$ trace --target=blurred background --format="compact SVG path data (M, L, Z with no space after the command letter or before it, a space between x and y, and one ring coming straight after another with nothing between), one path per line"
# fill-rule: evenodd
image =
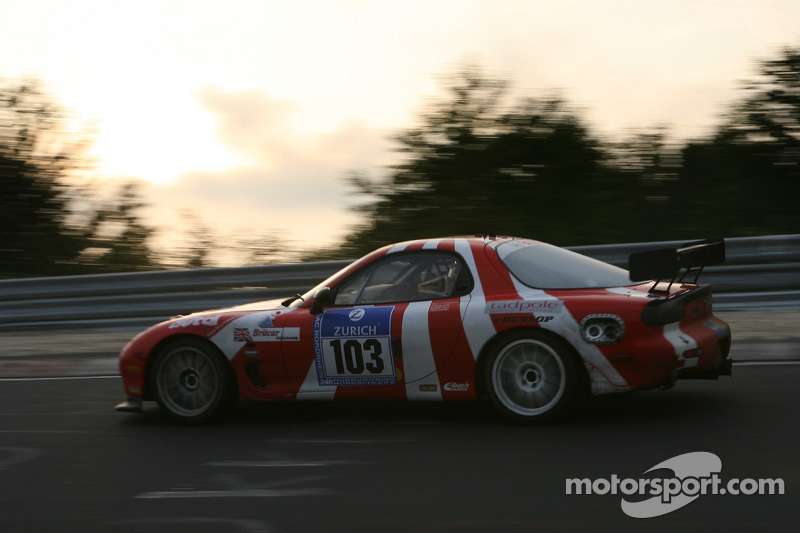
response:
M0 10L0 278L248 265L354 258L381 245L406 239L490 231L533 238L564 246L666 240L800 233L800 31L800 5L796 1L748 2L659 1L473 2L322 1L318 2L127 2L6 0Z

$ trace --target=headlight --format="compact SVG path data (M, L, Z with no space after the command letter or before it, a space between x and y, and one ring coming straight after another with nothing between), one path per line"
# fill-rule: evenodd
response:
M596 314L586 316L581 323L581 333L584 340L589 343L596 344L613 344L622 340L625 330L624 323L620 317L610 314Z

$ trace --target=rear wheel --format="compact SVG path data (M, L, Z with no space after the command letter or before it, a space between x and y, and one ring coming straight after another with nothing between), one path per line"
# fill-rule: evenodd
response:
M501 414L514 421L533 424L551 421L562 415L573 400L577 391L578 374L575 360L569 347L562 340L534 331L521 331L507 336L490 352L486 369L487 389L494 405Z
M198 424L208 422L218 417L232 401L235 391L235 385L226 362L213 346L201 339L181 339L166 346L156 361L153 375L154 393L159 406L165 414L174 420L184 424Z

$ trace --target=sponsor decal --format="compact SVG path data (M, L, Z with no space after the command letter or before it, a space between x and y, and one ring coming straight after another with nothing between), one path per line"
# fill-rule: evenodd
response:
M234 342L252 342L253 340L249 332L249 328L234 328L233 331Z
M785 491L784 479L743 479L735 478L724 482L719 475L722 469L722 461L715 453L697 451L676 456L666 460L650 468L638 478L628 478L620 479L615 473L609 479L601 478L592 480L587 478L574 478L566 480L566 495L624 495L621 499L621 509L627 515L634 518L651 518L664 515L680 509L703 495L783 495ZM657 472L669 472L665 475L656 475Z
M564 303L560 300L506 300L504 301L492 301L486 303L485 312L488 314L513 313L560 314Z
M253 340L261 341L264 342L279 341L282 332L282 328L255 328L252 336Z
M295 342L300 341L300 327L286 327L281 329L280 338L281 341L288 341Z
M530 246L537 245L535 241L524 239L514 239L516 240L506 241L503 244L502 253L503 257L504 257L517 250L529 247Z
M234 342L267 342L290 341L300 341L299 327L288 327L286 328L254 328L251 333L250 328L234 328L233 333L233 338Z
M432 302L429 308L431 312L448 311L450 310L451 302Z
M396 385L397 381L392 351L391 332L391 319L395 307L380 307L329 309L315 318L314 333L315 363L320 386Z
M355 322L359 321L364 317L366 313L364 309L360 308L353 310L349 312L348 316L351 321Z
M193 326L217 326L220 316L219 314L214 316L206 317L194 317L190 316L183 318L177 319L168 326L171 329Z
M288 310L280 309L281 310L272 311L268 312L264 317L258 324L259 327L264 328L271 328L274 326L273 321L275 318L289 311Z
M438 390L438 386L434 384L420 384L419 387L419 391L422 392L437 392Z
M334 326L333 336L339 337L358 336L376 336L378 331L377 326L366 326L368 325L358 326Z
M506 316L502 318L502 323L543 323L548 322L554 319L555 317L551 315L538 316L528 315L524 315L522 316Z
M449 382L443 386L444 391L459 392L464 392L468 391L470 386L468 382L465 383Z
M717 335L721 337L727 334L727 330L721 323L714 320L710 320L702 325L713 330Z

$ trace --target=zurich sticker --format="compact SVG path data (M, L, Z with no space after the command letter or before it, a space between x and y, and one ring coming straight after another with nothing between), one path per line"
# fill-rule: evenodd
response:
M314 332L315 360L320 386L396 385L397 380L392 352L391 330L392 307L349 308L329 309L316 317Z

